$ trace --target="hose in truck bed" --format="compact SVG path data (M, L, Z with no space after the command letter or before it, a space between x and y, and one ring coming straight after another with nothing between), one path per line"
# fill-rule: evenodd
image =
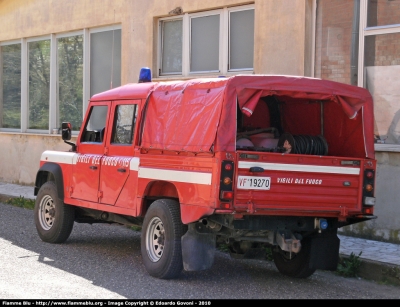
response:
M328 151L328 145L325 138L320 135L315 136L307 135L292 135L289 133L283 133L280 137L278 143L278 147L282 147L286 148L287 153L305 154L314 155L327 155Z

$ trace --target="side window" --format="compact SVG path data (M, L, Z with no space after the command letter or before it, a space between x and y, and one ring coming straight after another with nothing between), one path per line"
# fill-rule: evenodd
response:
M133 135L136 121L137 113L137 105L134 104L130 105L118 105L116 109L112 134L111 143L116 144L132 144L133 140Z
M159 76L176 75L188 76L192 74L203 73L213 73L224 74L230 72L253 71L254 37L254 5L245 5L234 7L227 7L215 10L191 13L184 13L178 10L177 16L161 18L159 22L159 49L158 60Z
M103 142L104 135L106 124L106 120L108 108L107 106L93 106L90 111L90 116L85 128L81 137L81 142L95 142L99 143Z

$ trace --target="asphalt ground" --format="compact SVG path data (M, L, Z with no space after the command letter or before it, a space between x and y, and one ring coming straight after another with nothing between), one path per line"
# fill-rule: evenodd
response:
M348 263L355 259L360 261L360 265L357 272L357 276L362 278L380 283L400 286L400 244L395 244L391 243L341 235L339 233L340 245L340 255L341 259L347 259ZM36 199L33 193L34 189L32 186L27 186L0 182L0 202L3 202L10 198L15 198Z

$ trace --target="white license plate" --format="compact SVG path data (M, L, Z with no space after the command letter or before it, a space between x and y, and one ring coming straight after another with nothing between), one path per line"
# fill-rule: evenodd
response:
M238 176L237 187L239 189L247 189L264 190L268 190L270 189L271 179L270 177L263 177L243 176Z

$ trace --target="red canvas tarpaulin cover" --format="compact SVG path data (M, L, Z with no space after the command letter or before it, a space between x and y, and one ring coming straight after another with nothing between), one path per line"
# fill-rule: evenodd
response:
M209 152L214 144L218 127L220 123L221 112L224 102L224 94L227 82L226 79L215 78L217 79L199 79L188 81L165 83L159 83L150 95L146 111L146 116L142 144L143 147L169 150L203 152ZM232 129L231 133L236 133Z
M331 142L336 142L333 147L345 149L349 152L349 156L374 158L373 115L373 104L371 96L367 89L330 81L304 77L290 76L256 75L239 75L227 78L210 78L156 83L148 98L145 122L142 139L142 147L168 150L201 152L218 151L236 151L236 120L237 104L245 115L250 116L259 102L261 97L270 96L295 98L300 101L311 100L334 104L341 108L328 107L330 114L326 114L329 124L324 130L329 137L337 134L336 140L332 137ZM295 116L308 116L299 107Z

